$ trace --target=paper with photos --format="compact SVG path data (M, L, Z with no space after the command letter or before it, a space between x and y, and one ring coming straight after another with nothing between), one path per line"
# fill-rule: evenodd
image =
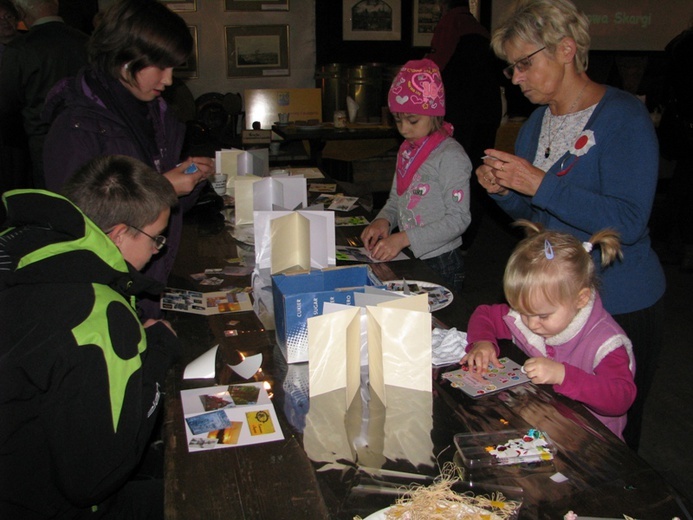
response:
M228 385L182 390L181 395L189 451L194 452L275 441L284 438L272 401L262 383L248 383L237 385Z
M248 311L252 311L252 303L248 293L229 290L227 291L204 292L194 291L167 287L160 297L160 308L164 310L169 310L209 316L219 314Z
M315 268L320 269L336 265L334 213L326 211L300 210L295 212L283 211L254 211L255 252L257 269L270 269L273 274L280 272L279 266L273 266L273 258L277 259L280 255L295 256L298 248L304 250L299 254L304 255L307 249L310 260L309 268ZM288 235L279 237L272 233L272 220L290 216L293 212L309 221L308 241L298 226L287 225ZM298 217L290 217L299 221Z

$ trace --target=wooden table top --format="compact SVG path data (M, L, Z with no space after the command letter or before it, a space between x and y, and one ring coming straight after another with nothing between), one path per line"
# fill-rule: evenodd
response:
M551 463L529 464L464 473L467 481L522 491L523 505L520 518L559 519L571 509L582 516L622 518L623 513L639 519L686 517L684 502L657 473L606 428L580 404L555 394L549 387L527 383L503 392L475 399L450 386L440 375L457 365L432 370L433 392L389 394L387 409L374 400L365 405L357 401L347 412L337 397L327 395L311 401L307 393L308 364L287 364L275 344L274 331L265 331L253 312L206 317L180 313L168 314L184 345L185 356L168 377L165 400L165 509L167 519L215 518L254 519L352 519L356 514L365 517L395 502L400 485L429 484L446 461L458 460L452 438L456 433L538 429L547 432L557 447L557 455ZM246 382L223 366L260 351L263 355L262 371L253 378L268 382L285 440L276 442L189 454L179 390L187 388ZM200 289L188 274L223 265L224 259L252 254L252 247L237 242L218 223L200 217L186 220L182 245L170 286ZM373 266L380 278L437 281L436 275L417 259ZM219 343L217 380L182 380L185 364ZM464 331L471 311L459 295L450 306L435 312L433 318ZM504 345L504 353L521 362L525 355L511 345ZM237 320L238 337L224 337L229 319ZM338 243L361 232L356 228L341 228ZM558 483L558 474L566 480Z

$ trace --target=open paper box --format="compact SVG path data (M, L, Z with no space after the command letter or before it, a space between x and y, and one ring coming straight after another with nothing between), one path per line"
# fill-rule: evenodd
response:
M324 302L333 302L349 305L353 305L355 293L364 291L364 286L380 285L380 282L364 264L355 266L332 267L319 270L315 269L308 272L294 273L283 273L272 276L272 289L274 314L277 342L288 363L296 363L308 361L308 342L307 321L309 317L321 315Z
M346 387L346 406L350 405L360 386L361 345L362 329L366 330L368 358L368 376L371 389L377 394L381 402L387 406L386 385L431 392L431 318L426 294L409 297L397 298L372 305L365 305L364 313L356 301L354 307L326 305L322 315L309 318L307 322L310 381L310 397L316 396ZM368 300L368 295L358 295L359 299Z

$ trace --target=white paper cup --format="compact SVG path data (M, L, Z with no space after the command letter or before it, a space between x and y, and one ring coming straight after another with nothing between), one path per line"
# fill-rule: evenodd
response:
M279 123L284 124L288 124L289 120L289 113L278 113Z
M212 185L216 193L220 195L226 195L227 186L228 174L215 174L212 181Z

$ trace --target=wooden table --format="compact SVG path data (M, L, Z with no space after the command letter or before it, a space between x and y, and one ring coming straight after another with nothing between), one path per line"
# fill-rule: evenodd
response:
M368 426L358 405L345 416L334 403L310 402L304 383L307 372L306 364L287 365L274 343L274 333L265 331L253 312L207 317L172 312L170 317L184 343L185 355L167 381L165 408L166 480L166 518L171 519L352 519L354 515L368 515L395 502L398 486L415 482L427 485L439 472L440 465L456 458L452 440L455 433L537 428L547 432L559 449L553 464L513 466L503 471L465 474L472 482L488 481L497 486L523 489L522 519L560 519L570 509L582 516L621 518L624 513L639 519L686 517L685 504L668 484L649 466L579 404L552 392L548 387L525 384L499 394L473 399L446 384L440 374L456 366L432 370L433 393L387 409L371 406ZM264 353L263 369L254 379L268 381L285 439L277 442L191 454L187 450L180 396L180 389L245 382L222 366L258 352ZM200 219L186 221L182 245L171 286L196 288L188 274L223 265L223 258L252 254L252 249L236 242L216 224ZM184 365L216 344L220 344L217 380L182 380ZM438 281L421 261L411 260L373 266L382 278ZM451 305L434 313L434 318L464 331L471 310L459 296ZM239 320L239 336L226 338L223 333L229 319ZM340 228L338 242L359 234L357 228ZM525 356L509 344L503 351L518 362ZM550 480L556 473L568 478L564 483ZM322 454L313 461L307 454Z
M325 123L319 125L309 126L283 125L273 125L272 130L283 139L287 141L307 140L310 144L311 165L321 167L323 150L327 141L367 140L372 139L385 139L399 136L396 128L387 126L355 123L349 125L345 128L335 128L333 124Z

